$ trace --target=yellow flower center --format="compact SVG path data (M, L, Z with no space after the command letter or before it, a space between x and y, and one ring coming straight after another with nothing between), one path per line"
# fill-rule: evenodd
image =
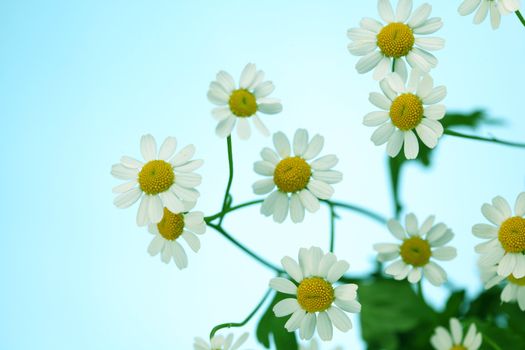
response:
M425 265L429 262L431 255L431 250L430 245L428 241L416 236L409 238L404 240L400 248L400 254L404 262L408 264L412 265L416 267L420 267Z
M519 286L525 286L525 277L519 278L514 277L512 274L506 278L511 283L515 284Z
M383 54L388 57L399 58L407 55L413 48L415 41L412 29L408 25L401 23L390 23L382 28L377 37L377 45Z
M455 345L449 350L467 350L467 348L461 345Z
M525 251L525 218L520 217L512 217L504 221L500 226L498 234L498 238L502 246L506 252L513 253L517 253Z
M175 181L175 177L172 165L162 160L153 160L144 165L138 175L138 180L140 187L145 194L153 195L167 191Z
M280 161L275 168L273 178L276 185L281 191L291 193L299 191L303 189L308 185L311 174L311 167L302 157L289 157Z
M299 285L297 291L297 300L301 307L306 311L310 313L324 311L329 308L335 299L334 290L331 284L325 280L319 277L311 277L303 280Z
M182 235L184 228L184 217L182 213L176 214L173 213L166 208L164 208L164 212L162 220L157 224L158 231L164 239L172 241L175 240Z
M257 105L255 96L250 92L245 89L239 89L232 92L230 96L229 103L229 107L233 114L239 117L247 117L251 116L255 114L257 110Z
M422 102L418 96L409 93L398 95L392 103L389 114L393 124L400 130L407 131L412 129L419 125L423 117L424 110Z

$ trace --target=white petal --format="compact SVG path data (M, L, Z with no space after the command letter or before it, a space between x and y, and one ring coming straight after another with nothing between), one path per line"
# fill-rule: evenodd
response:
M402 78L399 74L395 73L391 73L386 79L393 90L398 93L401 94L406 92L406 90L404 82Z
M331 198L334 192L334 189L328 184L322 181L321 181L314 179L310 179L309 184L308 182L307 188L313 195L320 199L322 199L326 200Z
M440 86L433 88L429 95L424 98L423 99L423 103L428 105L429 104L435 104L440 102L446 97L447 91L446 87L444 86Z
M448 247L441 247L437 249L432 252L432 256L436 259L446 261L454 259L457 255L457 253L456 248L447 246Z
M144 226L149 223L148 222L148 212L150 197L149 195L144 195L142 198L137 214L136 221L138 226Z
M443 48L445 44L445 40L443 38L435 37L419 37L415 39L415 44L424 49L433 51L442 49Z
M411 13L413 4L412 5L412 0L399 0L396 11L396 16L395 20L398 22L406 22L409 17Z
M322 340L327 341L331 340L333 336L333 329L332 324L327 313L325 312L320 312L318 316L317 325L317 329L319 336Z
M265 161L258 161L254 163L254 167L253 168L256 173L260 175L267 176L273 176L275 169L275 165L269 162Z
M484 203L481 209L483 215L491 222L495 225L499 226L507 218L502 215L498 210L491 205L487 203Z
M314 179L322 181L328 184L333 184L341 182L343 176L341 172L332 170L328 170L330 171L315 171L312 176Z
M324 137L321 137L323 136L316 134L311 140L303 156L304 160L309 160L314 158L318 156L322 149L324 144Z
M150 221L155 224L161 221L161 220L163 216L163 207L162 202L159 196L157 195L150 196L148 211L148 216Z
M140 198L143 193L141 189L137 187L118 195L114 200L114 205L120 208L125 208L129 207L135 203Z
M278 192L279 194L276 199L273 214L273 218L275 222L280 223L284 222L288 214L289 206L289 199L287 194L280 192Z
M286 322L285 327L289 332L293 332L299 328L306 314L306 312L300 308L298 308L292 315L288 321Z
M258 115L253 115L251 118L254 124L257 129L262 135L266 137L270 136L270 132L266 126L259 117Z
M302 322L300 328L300 338L306 340L308 340L312 338L316 327L317 319L315 313L307 313Z
M330 270L335 263L337 262L337 258L336 257L333 253L329 252L322 257L318 267L318 276L326 279Z
M160 252L163 247L166 240L161 236L160 235L156 235L153 239L149 245L147 250L150 255L154 256L160 253Z
M335 292L335 296L337 299L348 300L353 300L356 298L357 294L357 289L358 289L357 285L353 284L347 284L336 287L334 291Z
M445 282L446 280L446 272L438 265L432 262L429 262L428 264L424 266L423 271L425 276L430 282L432 284L435 286L439 286Z
M263 98L269 95L273 92L275 88L274 84L270 81L266 81L258 85L256 89L255 87L254 94L256 98Z
M340 308L344 310L345 311L352 313L359 313L361 310L361 304L355 300L346 300L338 299L336 298L334 303Z
M171 160L171 164L176 168L187 163L190 159L194 156L196 149L194 145L191 144L186 146L177 153Z
M377 243L373 245L373 249L379 253L391 253L398 252L400 248L401 247L397 244L393 243Z
M313 213L319 210L320 206L319 200L308 190L304 189L298 193L301 202L305 208L307 210L311 213Z
M405 60L401 59L397 59L396 61L395 59L394 71L398 74L400 75L404 82L406 82L408 74L407 69L405 62Z
M412 28L418 27L419 26L425 22L429 16L431 12L432 8L428 3L424 3L415 10L407 24Z
M308 132L304 129L297 129L294 136L293 143L293 148L295 156L302 156L303 154L306 150L308 146Z
M515 254L513 253L508 253L503 256L498 266L498 270L497 271L498 275L503 276L505 277L510 275L514 270L516 266L518 260L517 255L522 253Z
M394 132L396 130L392 123L388 122L384 124L377 128L371 136L371 141L377 146L379 146L387 142Z
M292 220L292 222L297 223L299 223L303 221L305 214L305 209L301 202L299 197L297 193L293 193L290 198L290 216Z
M199 238L193 233L186 230L182 233L182 237L194 252L198 252L199 251L201 246Z
M472 233L477 237L481 238L488 239L496 238L498 234L498 230L497 227L487 224L475 224L472 229Z
M230 115L230 116L223 120L219 122L216 128L216 133L219 137L224 138L230 135L237 120L237 118L232 115Z
M352 327L352 325L351 321L347 315L340 309L332 306L327 311L328 314L330 319L335 327L340 330L340 331L345 332L349 331Z
M416 159L419 152L419 145L417 139L415 135L412 131L408 131L404 133L404 149L405 157L408 159Z
M260 154L263 160L267 161L275 165L276 165L279 163L280 159L276 152L271 149L267 147L264 147L260 153Z
M291 149L289 140L283 132L278 132L273 135L273 142L274 146L281 158L286 158L290 156Z
M227 92L230 92L235 89L235 83L233 77L228 73L224 71L219 71L216 76L216 79L218 83L222 85Z
M355 67L358 72L358 73L363 74L368 72L372 70L381 61L384 56L378 51L374 51L359 59L359 61L357 62Z
M394 219L390 219L387 223L387 226L389 230L392 234L393 236L400 240L404 240L407 236L403 227L398 221Z
M411 283L418 283L421 279L422 273L420 268L415 267L409 272L408 277L408 281Z
M492 201L493 206L505 217L507 217L507 218L512 216L512 210L509 204L504 198L500 196L496 196Z
M132 157L127 156L123 156L120 161L125 167L135 169L139 169L143 167L144 165L144 163Z
M170 189L177 197L183 201L193 202L197 201L200 195L198 191L194 189L190 189L179 186L176 183L172 185Z
M435 104L430 106L425 107L424 112L424 116L433 120L439 120L443 118L444 117L446 113L446 109L445 105L439 104Z
M264 98L262 99L258 99L257 102L258 111L259 111L265 114L275 114L280 113L283 109L281 102L277 99Z
M372 104L381 109L387 111L390 109L392 102L384 95L376 92L372 92L369 96L369 100Z
M339 260L331 267L328 273L327 277L327 281L331 283L334 283L340 279L349 268L349 263L343 260Z
M174 193L170 191L165 191L167 192L160 193L159 195L162 201L163 206L173 213L179 213L183 212L185 208L182 202Z
M349 43L347 46L348 51L353 55L358 56L364 56L369 54L373 52L377 47L376 40L375 38L371 38L371 40L360 40Z
M159 159L167 161L172 157L176 149L177 143L176 139L173 137L167 137L164 141L160 148L158 156L158 160Z
M295 295L297 292L297 286L286 278L278 277L274 278L273 277L270 281L269 286L277 291L282 293Z
M392 6L390 2L390 0L379 0L378 3L378 11L382 19L387 23L394 22L395 20L394 12Z
M474 21L472 21L476 24L479 24L484 21L487 16L489 10L490 2L488 1L482 1L481 5L476 13L474 17Z
M254 192L254 193L259 195L266 194L270 192L275 188L275 184L274 183L273 178L270 178L266 179L260 180L254 183L252 187Z
M260 211L262 215L268 216L272 215L275 209L275 203L277 199L280 195L280 191L276 190L277 191L272 192L262 203Z
M521 254L518 254L517 257L516 265L512 274L514 275L514 277L519 279L525 277L525 255Z
M125 193L131 190L138 185L138 183L136 179L129 181L119 185L112 188L112 192L116 194Z
M310 164L313 170L328 170L334 167L338 162L339 161L337 156L333 155L326 155L322 157L317 159Z
M255 64L249 63L244 67L244 68L241 74L239 84L241 88L246 88L252 83L255 78L256 72L256 68Z
M443 24L442 20L439 18L430 18L421 25L417 27L413 28L413 32L416 34L422 35L435 33L437 31L442 28Z
M237 133L240 139L244 140L248 139L251 135L251 128L247 118L238 118L237 127Z
M380 80L386 77L390 71L392 65L391 62L391 58L387 57L383 57L376 67L373 74L373 79L378 80Z
M371 112L364 116L363 120L363 124L366 126L378 126L382 124L388 120L389 116L387 112L385 111L378 111L374 112Z
M372 32L375 34L379 33L379 32L383 27L383 26L380 22L376 20L371 18L366 17L361 19L360 24L362 28Z
M287 274L294 279L298 283L302 281L303 279L303 274L301 269L299 265L295 260L290 257L286 256L281 261L281 263Z
M140 148L141 148L141 153L143 157L146 161L150 161L156 159L157 154L156 147L156 142L152 135L148 134L142 136Z
M518 195L518 196L515 203L515 212L516 216L525 216L525 192L523 192Z
M438 137L434 131L429 127L421 123L416 127L416 131L418 135L422 141L427 147L431 149L436 147L438 142Z
M188 265L188 261L187 256L184 250L178 242L174 241L172 242L171 243L171 247L174 261L176 265L179 269L183 269L187 267ZM166 248L168 245L167 243Z
M463 16L469 15L470 14L476 10L482 0L464 0L461 4L458 9L459 14Z

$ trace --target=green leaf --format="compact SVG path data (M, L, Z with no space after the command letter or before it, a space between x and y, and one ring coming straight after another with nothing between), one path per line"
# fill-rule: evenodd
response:
M398 281L380 278L360 284L358 291L360 301L362 305L361 320L362 336L367 343L369 350L380 349L394 350L399 349L426 349L429 344L429 337L437 317L436 313L417 296L410 284L406 281Z
M461 290L452 293L447 301L446 305L444 310L440 316L442 322L448 322L449 319L453 317L458 317L463 314L465 305L465 290Z
M407 160L402 149L400 153L394 158L388 157L388 163L394 203L396 216L397 217L402 210L402 206L399 194L399 192L401 181L402 170L405 164L411 163L419 163L426 167L430 167L432 164L432 158L435 150L439 145L435 149L430 149L421 142L418 137L419 149L419 153L417 159L413 160ZM445 117L440 121L444 128L446 129L450 127L466 127L474 129L481 125L496 124L501 124L501 121L488 118L484 111L478 110L471 113L447 113Z
M288 295L280 293L276 293L276 294L270 305L261 318L257 326L256 335L258 340L265 348L269 349L271 345L271 339L272 337L277 350L298 350L298 345L295 332L288 332L284 326L288 318L287 317L277 318L273 312L273 308L279 301L291 297Z

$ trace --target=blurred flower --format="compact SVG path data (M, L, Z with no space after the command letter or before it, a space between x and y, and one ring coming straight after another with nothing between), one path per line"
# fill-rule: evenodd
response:
M233 334L229 334L225 339L222 335L217 335L212 338L210 343L199 337L195 338L194 345L194 350L236 350L240 348L247 340L249 335L248 333L243 333L235 343L233 343Z
M366 73L375 68L373 77L377 80L384 78L392 69L392 61L394 60L394 70L406 79L407 71L405 59L411 67L420 69L426 72L437 66L438 59L426 50L438 50L444 48L444 39L436 37L418 37L414 36L431 34L439 30L443 24L440 18L429 18L432 7L426 3L420 6L412 13L412 0L399 0L396 11L394 11L389 0L378 0L378 11L385 24L371 18L363 18L360 23L360 28L353 28L348 31L348 36L352 41L348 46L350 53L357 56L364 56L356 63L356 68L359 73Z
M492 201L492 205L487 203L483 204L481 210L483 214L493 225L487 224L477 224L473 226L472 231L475 236L490 240L476 246L476 252L481 253L480 262L481 266L489 266L498 265L497 272L500 276L506 277L512 274L519 279L525 276L525 217L525 192L521 192L518 196L515 203L515 216L512 215L512 210L508 202L500 196L495 197Z
M327 155L312 161L321 152L325 139L319 135L315 135L310 141L307 131L303 129L297 129L293 141L293 157L291 154L292 148L288 139L283 132L278 132L273 135L273 142L277 153L269 148L265 148L261 151L262 161L257 161L254 165L255 172L268 178L255 182L253 186L254 193L261 195L272 192L264 201L261 207L261 213L266 216L272 215L275 221L281 223L286 219L289 210L292 221L296 223L303 221L305 213L305 209L312 213L318 210L320 206L319 199L328 199L335 193L331 185L340 182L342 178L342 173L330 169L338 163L338 158L334 155Z
M269 136L270 133L257 114L259 112L266 114L275 114L282 111L282 106L279 99L267 98L273 91L275 87L271 81L264 81L264 71L256 71L256 65L251 63L246 65L240 77L239 87L237 87L231 75L224 71L220 71L216 77L216 81L211 82L207 96L210 102L221 107L212 109L212 115L219 122L216 129L217 136L225 137L230 135L237 122L237 133L241 139L248 139L251 134L251 128L248 120L251 119L258 130L265 136Z
M520 309L525 312L525 277L519 278L514 277L511 273L508 277L504 277L497 274L497 265L488 267L480 266L482 279L486 289L489 289L496 285L503 283L505 284L500 297L502 301L507 303L517 301Z
M383 262L401 258L387 267L385 273L393 276L397 280L401 280L407 278L410 283L416 283L420 281L423 274L433 285L438 286L444 283L447 279L447 275L444 269L430 259L432 258L445 261L456 257L457 253L455 247L445 246L455 236L452 232L445 224L441 223L434 225L434 216L428 217L418 229L418 221L415 215L411 213L405 216L406 231L397 220L392 219L388 221L387 225L389 230L395 238L403 242L401 244L389 243L383 243L375 244L374 248L378 253L378 260Z
M371 136L371 140L378 146L388 142L387 147L387 152L390 157L396 157L404 144L404 153L407 159L416 159L419 152L419 143L414 130L423 143L431 149L435 147L443 133L443 127L439 121L445 116L446 108L443 104L437 104L446 97L446 87L442 86L435 87L432 77L427 74L423 74L418 70L412 70L408 84L398 73L392 73L379 83L383 93L372 92L369 98L370 102L382 110L369 113L364 116L363 124L372 127L379 126Z
M196 234L204 234L206 230L206 225L204 221L204 216L202 212L174 213L164 207L164 214L161 221L157 224L150 224L148 228L149 232L155 235L148 248L148 252L153 256L161 253L161 260L165 263L169 263L172 258L179 269L187 268L188 263L187 256L184 249L177 240L182 237L193 251L197 253L200 248L200 242Z
M292 315L284 326L289 332L293 332L299 328L300 339L308 340L312 338L316 328L321 339L326 341L332 339L333 333L333 326L345 333L353 327L351 321L344 311L354 313L360 312L361 306L356 299L358 286L354 284L345 284L334 288L333 284L338 281L349 268L349 264L343 260L338 260L333 253L324 254L320 248L315 247L309 249L301 248L299 252L299 263L290 257L284 257L281 261L283 267L287 273L298 285L288 279L280 277L273 278L270 282L270 287L282 293L294 295L294 297L285 299L276 304L273 309L277 317Z
M150 134L142 136L140 148L145 163L131 157L125 156L121 158L121 162L112 166L111 173L114 177L128 181L113 188L113 192L118 194L113 203L120 208L128 208L142 197L137 216L137 224L142 227L150 223L157 223L162 220L164 206L174 213L183 212L185 207L199 198L199 192L193 188L201 184L201 176L192 172L203 165L203 160L190 160L195 152L195 147L191 145L186 146L174 156L177 144L176 138L167 137L161 146L158 153L155 139Z
M477 9L477 11L474 17L474 23L479 24L485 20L490 10L491 27L496 30L499 27L501 19L501 15L507 15L520 9L520 1L518 0L464 0L461 4L458 9L459 14L463 16L469 15Z
M463 328L459 321L455 318L450 318L450 332L443 327L437 327L434 334L431 339L432 346L437 350L478 350L482 343L482 334L477 332L475 324L471 324L464 339L463 336Z

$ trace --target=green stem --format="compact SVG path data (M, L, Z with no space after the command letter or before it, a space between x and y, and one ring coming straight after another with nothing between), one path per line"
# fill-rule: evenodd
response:
M220 217L219 225L221 224L225 214L224 213L227 208L229 205L230 190L232 185L234 172L233 162L233 158L232 143L231 136L230 134L227 138L227 150L228 154L229 172L229 176L227 185L224 197L222 206L221 213L223 213Z
M486 142L490 142L503 145L522 148L525 148L525 144L523 143L514 142L502 140L492 137L483 137L472 135L463 134L449 129L445 129L447 130L444 130L444 134L463 138L477 140Z
M262 258L252 251L239 242L234 238L219 225L216 225L211 223L207 223L208 226L213 228L241 250L250 256L263 265L271 269L280 274L286 273L281 269Z
M484 341L488 344L494 349L497 350L502 350L502 348L498 345L495 342L495 341L486 335L484 334L482 334Z
M247 202L231 207L229 207L223 211L220 212L210 216L204 218L204 219L207 223L212 221L231 212L235 211L242 208L262 203L264 201L262 200L254 200L252 201Z
M265 294L262 299L259 303L254 309L246 318L245 320L239 323L226 323L215 326L210 333L210 340L214 337L215 333L221 329L226 328L237 327L241 327L248 323L253 316L254 316L264 303L270 294L272 290L273 289L268 289L268 290Z
M515 12L520 21L523 25L524 27L525 25L525 19L519 10L518 10Z
M421 301L425 304L426 304L425 298L424 297L422 284L422 280L421 278L417 284L417 287L418 295Z
M335 212L334 207L331 203L327 203L330 211L330 246L329 251L333 253L334 252L335 240L335 220L337 216Z
M336 207L347 209L347 210L356 212L365 216L381 224L386 224L387 220L386 218L379 214L358 206L347 203L335 201L327 200L322 200L322 202L324 202L331 206Z

